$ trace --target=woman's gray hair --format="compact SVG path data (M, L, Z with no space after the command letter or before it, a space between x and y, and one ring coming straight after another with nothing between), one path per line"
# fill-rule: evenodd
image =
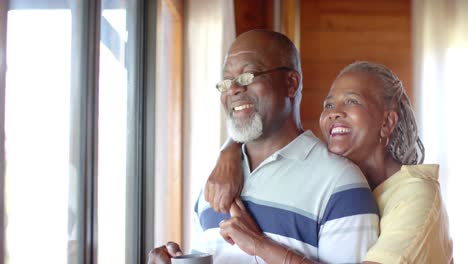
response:
M388 148L394 158L402 164L407 165L421 164L424 160L425 149L418 134L418 128L409 98L401 81L390 69L383 65L365 61L357 61L345 67L339 74L336 79L349 72L363 72L371 74L381 80L382 84L380 87L383 100L387 109L393 109L397 111L398 115L398 122L390 137Z

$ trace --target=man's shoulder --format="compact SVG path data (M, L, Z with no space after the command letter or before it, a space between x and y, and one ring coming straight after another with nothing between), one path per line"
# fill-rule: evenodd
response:
M295 172L304 177L308 184L314 184L309 181L316 179L320 181L321 185L334 189L342 186L357 184L367 186L367 182L359 167L349 160L343 157L333 153L328 150L327 146L310 131L306 131L297 138L293 142L290 146L286 147L283 153L285 157L290 158L285 162L290 162L295 169L288 170L289 174Z
M317 139L317 140L307 156L306 160L313 165L315 169L322 169L326 171L331 174L343 173L352 174L356 174L360 177L362 174L358 166L346 158L339 155L333 153L329 151L327 147L324 143Z
M354 164L346 158L339 155L333 153L329 151L325 143L318 138L317 138L310 130L306 131L298 137L302 141L298 145L302 148L309 149L308 156L307 154L306 159L311 160L323 160L326 162L335 163L338 165L346 166L350 164Z

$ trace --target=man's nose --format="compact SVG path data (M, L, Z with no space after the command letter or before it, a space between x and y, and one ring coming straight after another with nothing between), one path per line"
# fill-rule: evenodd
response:
M242 92L245 92L247 88L247 86L243 86L238 84L237 82L233 82L228 90L228 94L230 95L234 95L238 94Z

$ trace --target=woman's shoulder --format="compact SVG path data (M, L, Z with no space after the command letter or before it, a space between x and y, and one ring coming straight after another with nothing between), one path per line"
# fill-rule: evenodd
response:
M390 196L394 197L403 194L412 196L421 194L422 193L434 194L434 186L438 186L438 165L403 165L399 171L398 171L382 183L374 190L374 194L378 197L383 196Z
M400 172L405 173L410 177L413 178L418 178L424 180L434 181L438 181L439 169L439 165L437 164L421 164L417 165L403 165L400 171Z
M392 208L397 207L405 208L410 211L415 210L423 212L430 208L440 208L440 190L438 180L438 165L404 165L399 172L390 178L393 183L386 186L386 189L390 191L389 196L386 197L387 205L393 205Z
M419 165L403 165L400 170L393 176L390 179L394 177L398 186L401 191L407 191L412 193L415 195L426 195L432 196L438 193L439 188L438 177L439 166L435 164L423 164Z

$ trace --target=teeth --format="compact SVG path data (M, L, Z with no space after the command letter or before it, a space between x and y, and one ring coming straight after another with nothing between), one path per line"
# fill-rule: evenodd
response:
M349 128L340 127L336 127L331 130L331 134L343 134L351 132L351 129Z
M239 111L249 108L251 108L255 105L251 104L245 104L247 105L243 105L235 107L234 106L234 111Z

